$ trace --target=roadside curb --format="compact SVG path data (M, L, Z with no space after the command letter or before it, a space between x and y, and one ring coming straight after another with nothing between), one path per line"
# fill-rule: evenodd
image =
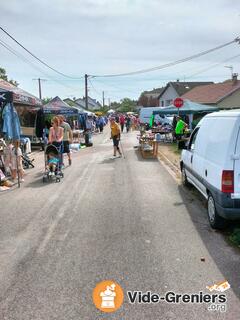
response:
M164 154L160 151L158 151L158 161L159 159L161 163L164 162L164 163L172 172L177 180L180 179L181 171L179 167L174 163Z

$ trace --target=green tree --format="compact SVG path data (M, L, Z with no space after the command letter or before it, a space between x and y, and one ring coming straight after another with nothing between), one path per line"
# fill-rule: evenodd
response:
M9 80L5 69L1 67L0 68L0 79L2 79L9 82L10 83L16 86L17 86L20 84L16 81L11 79Z
M129 98L125 98L120 101L120 105L118 109L117 110L117 111L122 112L135 112L136 110L137 105L137 101L133 100Z
M52 97L44 97L42 100L43 104L46 104L52 100Z

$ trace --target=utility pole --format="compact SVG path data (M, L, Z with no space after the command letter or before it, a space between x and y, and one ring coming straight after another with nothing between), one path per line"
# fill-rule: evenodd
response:
M108 98L109 109L110 109L111 103L110 98Z
M85 74L85 107L87 111L88 109L88 76L89 75Z
M39 99L42 100L42 95L41 84L41 80L42 79L38 78L39 92Z
M46 79L36 78L38 79L33 79L34 81L38 81L39 96L39 99L42 100L42 94L41 81L48 81Z
M102 99L103 105L102 105L104 108L105 102L104 90L102 93Z

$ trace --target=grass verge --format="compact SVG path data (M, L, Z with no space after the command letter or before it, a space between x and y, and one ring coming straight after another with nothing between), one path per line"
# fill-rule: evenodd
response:
M236 246L240 247L240 227L237 227L232 230L234 231L231 231L228 237L230 241L230 242Z

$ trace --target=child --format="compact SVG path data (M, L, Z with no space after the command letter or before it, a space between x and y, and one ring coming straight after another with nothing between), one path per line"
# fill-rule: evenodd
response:
M59 160L54 153L49 153L48 156L48 168L50 172L49 173L50 176L55 174L56 169L59 162Z
M14 141L13 146L13 147L11 150L11 156L10 154L11 160L11 168L12 180L14 181L17 177L17 169L18 169L20 180L20 182L24 182L23 175L24 177L24 172L22 164L22 152L20 148L20 141Z

